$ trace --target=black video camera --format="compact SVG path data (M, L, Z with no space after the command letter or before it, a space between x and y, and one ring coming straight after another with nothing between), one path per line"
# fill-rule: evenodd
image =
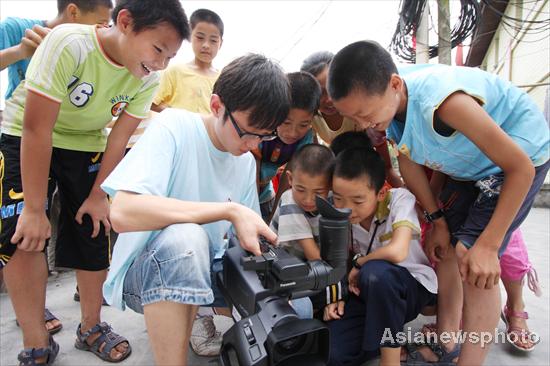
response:
M319 226L320 248L322 260L304 261L288 253L285 249L262 244L262 256L253 256L242 249L236 239L224 255L224 271L218 274L218 284L227 301L234 307L233 312L237 322L224 334L220 358L221 364L225 366L232 365L235 360L239 365L254 366L324 365L328 362L329 350L329 330L321 321L314 319L299 319L288 300L313 295L331 285L338 283L345 275L347 270L348 246L350 234L349 209L336 209L325 200L317 196L316 202L320 215Z

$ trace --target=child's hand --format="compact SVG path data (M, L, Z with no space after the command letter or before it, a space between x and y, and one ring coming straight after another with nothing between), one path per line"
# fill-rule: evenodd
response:
M445 219L441 218L433 222L431 230L427 233L425 242L424 251L428 258L431 262L436 263L446 256L447 252L450 247L450 235Z
M277 235L272 231L258 214L254 210L239 204L234 203L231 208L230 215L230 220L234 226L239 241L242 248L256 255L260 255L261 253L258 240L260 235L264 237L272 244L276 243L277 239Z
M498 257L498 250L489 247L480 243L479 237L474 246L469 250L459 243L456 249L461 277L463 282L465 282L480 289L490 289L494 286L498 285L500 277L500 265Z
M325 306L323 316L323 320L325 321L336 320L340 319L344 315L344 311L345 303L343 300L339 300L338 302L329 304Z
M22 212L18 219L15 232L11 239L11 243L17 245L19 250L28 251L42 251L44 248L46 240L51 236L51 226L44 210L36 212L27 210L26 208L23 208Z
M109 235L111 228L109 217L110 204L105 193L98 194L94 193L90 193L88 197L82 204L76 214L75 219L82 226L82 219L85 214L89 215L92 220L93 226L93 231L91 237L94 238L99 234L100 228L100 222L104 225L105 231L105 235Z
M360 290L358 286L359 274L360 270L356 268L352 268L348 275L348 290L357 296L359 296L360 292Z
M22 58L23 59L27 58L32 56L42 41L45 36L50 32L50 29L43 27L39 25L34 25L32 29L26 29L25 34L21 41L19 45L19 51Z

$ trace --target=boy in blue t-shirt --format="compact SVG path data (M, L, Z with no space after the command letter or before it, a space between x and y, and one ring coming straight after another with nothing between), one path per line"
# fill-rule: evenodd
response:
M277 128L277 136L274 140L262 142L258 147L252 151L255 157L258 171L257 180L260 205L262 216L267 223L274 211L274 204L280 196L288 187L284 173L276 196L271 180L275 177L280 168L289 162L295 152L303 146L313 142L313 134L311 126L311 121L319 106L321 91L320 85L312 75L306 72L295 72L287 74L290 83L292 96L292 106L286 120Z
M66 23L95 24L108 24L112 7L112 0L57 0L58 13L56 18L47 21L42 20L7 17L0 25L0 71L8 67L9 84L6 92L5 99L9 99L15 89L25 77L30 58L49 30L58 25Z
M448 304L438 304L438 332L458 332L461 315L461 291L464 299L463 328L467 333L494 332L500 312L499 281L499 256L504 250L512 233L526 217L550 167L549 156L550 139L548 125L542 114L526 93L494 75L478 69L440 65L418 65L397 69L389 53L374 41L361 41L346 46L333 58L328 75L328 91L337 109L344 115L352 118L363 127L372 127L380 131L388 129L389 135L395 142L399 151L399 166L406 184L426 211L426 219L435 225L427 239L425 251L432 261L439 261L440 289L449 291ZM460 353L460 364L482 364L489 348L480 343L474 344L469 336ZM439 207L423 170L423 165L449 176L440 196L443 209ZM452 341L440 347L440 354L444 356L456 349ZM456 250L447 250L451 241Z

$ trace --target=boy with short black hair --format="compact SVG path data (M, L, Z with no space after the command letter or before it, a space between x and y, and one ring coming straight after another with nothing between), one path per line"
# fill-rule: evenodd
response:
M330 189L334 155L328 147L318 144L310 144L304 146L296 152L290 163L290 168L286 172L291 189L286 191L282 194L270 226L278 235L278 243L283 246L292 254L304 260L321 260L319 244L319 215L317 211L315 199L317 195L327 199ZM327 287L324 292L310 298L292 299L291 304L300 318L312 318L314 310L323 308L326 304L340 300L343 296L341 284L336 284Z
M373 149L372 143L369 137L365 132L361 131L347 131L335 137L330 144L330 147L333 152L335 156L337 156L346 149L360 147L368 149Z
M260 234L273 243L277 238L260 217L255 178L255 163L252 155L247 153L261 141L272 139L276 128L287 116L290 105L290 90L288 81L280 66L260 55L252 54L236 59L224 68L216 82L210 104L212 112L207 116L176 109L167 109L158 115L141 138L102 186L113 198L111 214L113 226L119 235L108 277L104 285L105 298L113 305L123 309L125 305L144 315L156 363L160 365L186 365L188 344L195 315L199 305L226 306L215 282L216 273L222 266L221 260L226 248L225 235L229 234L231 225L243 248L256 254L260 254L258 239Z
M406 183L426 211L426 218L435 225L426 241L426 251L431 260L440 262L437 268L450 283L440 283L442 290L449 291L448 296L440 296L449 303L438 303L438 333L458 332L462 309L463 329L468 333L493 332L498 322L500 299L498 283L500 271L499 256L504 251L512 233L526 217L550 167L550 136L547 121L526 93L497 76L478 69L440 65L420 65L397 68L388 52L375 41L361 41L346 46L332 60L328 77L328 91L337 109L343 114L354 119L363 127L372 127L380 131L388 129L389 135L398 145L400 170ZM465 365L482 363L489 348L466 339L458 362ZM439 208L423 169L423 165L449 176L440 196L444 211ZM452 341L440 347L444 356L458 348ZM451 241L456 248L448 251Z
M422 308L435 303L437 290L437 278L418 240L420 229L415 209L416 199L410 192L403 188L388 189L384 188L385 176L384 162L374 150L363 148L352 148L343 150L336 158L332 182L334 207L351 209L350 221L352 225L352 268L348 276L350 296L346 302L342 301L326 306L323 320L332 320L329 324L330 332L337 337L331 337L330 365L357 365L380 352L382 365L400 364L400 345L397 341L397 333L403 331L404 324L416 318Z
M23 332L25 348L18 359L24 364L43 362L52 363L60 347L46 332L43 315L47 272L43 251L51 230L46 210L53 184L58 183L61 201L60 228L57 243L56 265L75 269L81 298L81 323L77 328L75 347L92 352L105 361L119 362L132 352L128 341L114 332L109 325L101 321L102 286L109 266L110 247L107 235L110 231L108 198L99 186L123 157L128 138L149 109L158 81L156 71L165 67L189 34L188 21L178 0L120 0L113 12L114 26L108 27L67 24L55 27L46 37L31 60L25 81L17 87L12 97L7 100L0 140L0 156L3 160L2 203L16 208L9 217L3 218L0 236L0 262L10 297ZM119 120L107 138L104 128L115 116Z
M58 15L50 21L9 17L0 23L0 70L8 69L8 86L6 92L5 99L9 99L15 89L25 77L30 58L42 40L52 28L60 24L69 23L92 24L108 24L112 7L112 0L95 0L89 1L79 0L73 1L57 0ZM52 312L45 308L44 313L45 326L50 334L54 334L62 329L62 324ZM59 210L59 199L56 194L54 201L58 212ZM51 218L53 226L57 224L57 216ZM0 112L0 123L3 118ZM0 274L0 282L3 282L2 278Z
M210 114L210 98L214 84L219 75L219 71L214 67L212 63L223 43L224 24L219 15L209 9L198 9L190 16L191 34L191 44L194 55L194 59L188 63L176 64L169 67L163 72L159 88L153 101L152 111L159 112L168 107L184 109L197 113Z
M334 155L328 147L318 144L309 144L298 150L292 159L290 169L286 172L291 189L286 191L282 195L270 226L279 236L278 240L279 244L287 248L289 252L305 260L311 260L320 259L318 215L315 200L316 194L326 199L330 189Z
M280 181L279 188L276 195L272 182L280 168L289 162L294 154L302 147L313 142L313 132L311 126L311 121L319 106L321 91L320 85L312 75L306 72L295 72L287 74L291 86L292 106L286 119L277 129L277 137L270 141L262 142L258 147L252 151L255 157L258 171L257 177L260 206L262 216L267 223L274 212L274 206L282 194L288 187L287 178L283 175Z
M373 146L383 158L386 164L386 173L388 177L388 181L395 187L399 187L403 185L402 181L393 168L385 132L381 131L376 131L371 128L364 128L357 126L353 119L341 115L335 108L326 88L329 66L334 54L330 51L320 51L312 54L305 59L302 64L301 70L309 72L317 79L321 86L322 92L318 113L314 118L312 122L313 128L319 138L327 144L331 144L332 140L342 133L349 131L358 131L363 130L370 138Z

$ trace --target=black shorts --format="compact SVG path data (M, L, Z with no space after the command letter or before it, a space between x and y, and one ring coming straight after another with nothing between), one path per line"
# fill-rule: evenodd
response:
M93 231L93 224L91 219L87 214L83 218L83 224L79 225L75 219L76 214L81 205L88 196L97 176L102 156L101 152L84 152L53 148L48 183L48 194L45 208L48 215L52 196L56 183L58 187L61 205L56 248L56 266L77 269L94 271L103 270L109 267L111 250L109 237L105 235L105 228L101 225L99 235L95 238L90 238ZM0 217L0 269L4 267L16 250L16 245L11 244L10 240L14 233L18 219L24 204L20 168L20 146L21 138L3 134L0 138L0 204L1 208Z
M448 178L439 198L440 204L444 212L451 236L451 242L454 246L460 241L466 248L470 249L487 226L496 208L500 194L501 187L504 181L504 173L498 173L477 181L459 181ZM507 231L499 248L499 257L504 253L512 234L521 224L527 216L550 168L550 160L535 168L535 176L531 186L513 221Z

